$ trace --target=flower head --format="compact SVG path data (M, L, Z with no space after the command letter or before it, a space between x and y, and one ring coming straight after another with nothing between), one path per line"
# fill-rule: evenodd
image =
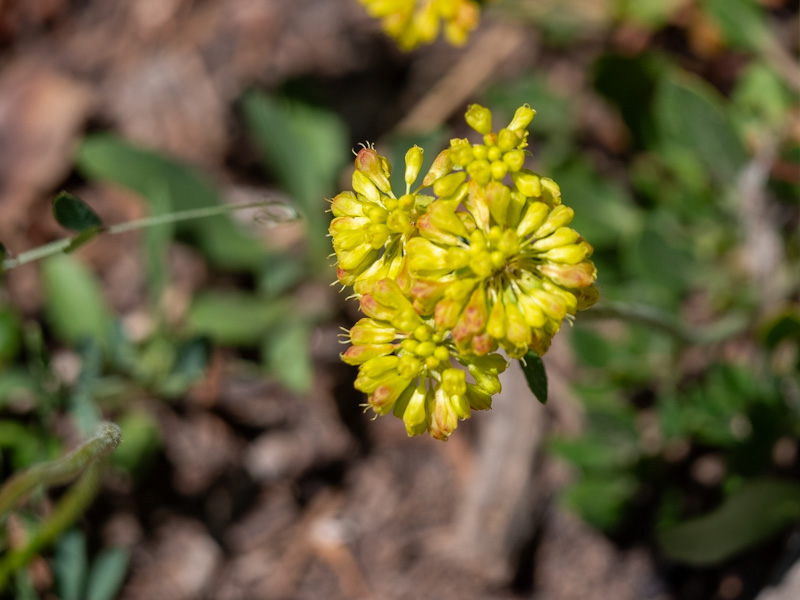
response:
M443 27L445 38L454 46L462 46L467 40L470 32L477 26L480 11L478 3L473 0L359 0L365 7L371 16L381 19L384 31L390 36L396 39L401 49L410 51L419 45L434 42Z
M390 412L403 419L409 436L425 432L444 440L472 410L490 409L492 396L500 391L499 375L507 366L507 358L495 352L501 348L510 358L520 358L530 351L543 355L564 321L597 301L596 270L590 259L592 248L571 226L574 210L562 204L559 186L552 180L524 168L529 125L536 112L526 105L519 108L508 125L495 133L490 110L474 104L466 112L467 123L483 137L480 144L457 138L438 156L417 190L410 190L420 173L423 152L416 146L407 152L404 176L407 192L399 198L392 194L389 162L368 146L358 152L352 190L339 194L332 202L333 219L330 230L338 261L338 281L353 287L365 316L348 331L349 347L341 359L360 368L354 387L368 395L368 405L378 415ZM432 195L419 195L421 188L431 188Z

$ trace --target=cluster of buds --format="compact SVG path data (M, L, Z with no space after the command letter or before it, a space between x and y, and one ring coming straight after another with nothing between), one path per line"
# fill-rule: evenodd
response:
M480 8L476 0L359 0L365 7L371 16L381 20L384 31L396 40L402 50L411 50L420 45L433 42L443 28L445 37L452 45L461 46L466 42L470 33L478 24Z
M466 139L453 139L424 176L421 185L412 191L421 171L422 150L415 146L406 153L405 193L398 198L391 189L391 165L369 145L357 152L351 190L333 198L330 231L338 262L337 277L342 284L353 287L364 316L346 335L351 345L341 359L360 368L354 387L368 395L368 406L378 415L390 412L403 419L409 436L428 431L434 438L446 440L461 419L469 418L472 410L490 409L492 396L500 391L499 375L508 366L506 357L521 358L530 351L543 355L563 322L597 301L596 269L589 259L593 248L569 226L574 211L562 204L558 184L524 168L529 124L536 112L526 105L519 108L508 126L494 133L489 109L473 104L466 113L467 123L483 136L483 143L471 143Z

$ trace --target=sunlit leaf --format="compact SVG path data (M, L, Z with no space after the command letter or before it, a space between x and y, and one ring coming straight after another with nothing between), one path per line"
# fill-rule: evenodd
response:
M656 100L656 120L665 143L680 144L684 151L695 155L720 183L731 184L746 158L744 147L723 105L723 101L711 86L697 78L675 74L661 79Z

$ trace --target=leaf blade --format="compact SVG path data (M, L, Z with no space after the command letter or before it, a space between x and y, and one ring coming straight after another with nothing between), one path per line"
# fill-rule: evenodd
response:
M546 372L543 361L540 356L532 351L529 351L520 363L526 378L529 387L539 402L543 405L547 403L548 397L548 384Z

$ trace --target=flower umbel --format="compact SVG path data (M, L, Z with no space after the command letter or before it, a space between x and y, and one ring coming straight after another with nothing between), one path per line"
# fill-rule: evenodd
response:
M480 11L479 4L473 0L359 0L370 15L381 20L384 31L396 40L402 50L411 50L420 45L433 42L443 28L445 38L453 45L460 46L466 42L471 31L477 26Z
M439 155L420 186L432 188L434 196L423 196L410 190L419 173L423 153L415 145L406 156L406 194L397 199L391 192L389 162L367 146L357 154L352 192L344 192L333 199L331 233L338 261L339 282L353 286L365 316L347 333L351 345L341 358L360 367L355 387L368 395L368 405L378 415L390 412L403 419L409 436L428 431L434 438L447 439L461 419L469 418L471 410L490 409L492 396L500 391L499 375L508 365L499 348L512 358L520 358L530 351L543 355L563 322L597 301L596 270L590 259L592 248L570 225L575 211L561 203L560 187L552 180L524 168L529 125L536 112L526 105L519 108L508 126L494 133L490 110L474 104L466 112L467 123L483 137L482 143L471 143L466 139L451 139L450 147Z

